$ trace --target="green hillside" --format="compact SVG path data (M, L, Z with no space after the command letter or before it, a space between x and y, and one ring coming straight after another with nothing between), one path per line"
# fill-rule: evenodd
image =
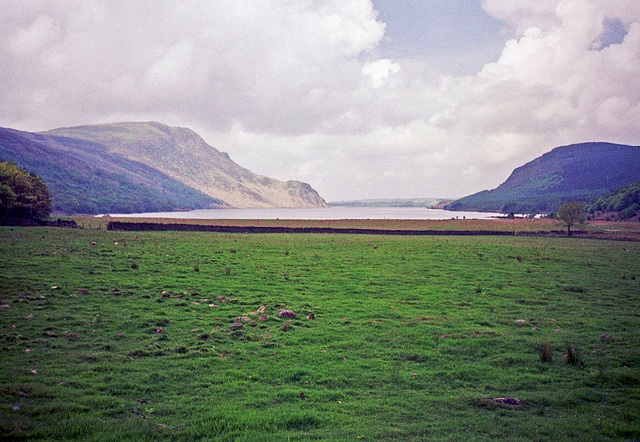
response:
M50 139L42 136L8 129L0 129L0 159L13 161L43 178L53 193L54 211L65 213L84 213L88 214L169 211L177 208L190 209L198 209L219 206L223 203L183 184L154 169L127 159L110 156L101 145L84 141L70 140L58 140L61 144L52 144Z
M603 213L613 215L617 218L624 220L640 217L640 181L637 181L632 184L609 194L601 197L595 202L588 207L588 211L593 214L598 215Z
M597 143L584 143L558 147L536 159L514 170L508 179L496 189L482 191L455 201L448 206L448 210L468 210L525 213L541 213L552 212L565 202L575 200L589 202L640 179L640 146L633 146L599 142Z
M124 158L157 170L185 185L224 202L227 206L240 208L263 207L320 207L326 205L325 201L310 185L297 181L282 181L256 174L234 162L227 153L220 151L209 145L195 132L187 128L171 127L155 122L129 122L55 129L40 134L54 140L69 145L70 140L75 143L89 142L100 145L110 157Z
M228 155L206 144L199 135L188 129L171 127L158 123L145 123L123 123L63 128L41 133L32 133L0 128L0 160L10 160L43 177L53 193L54 211L65 213L123 213L169 211L177 209L197 209L227 207L320 207L326 203L308 184L295 181L281 181L258 175L234 163Z

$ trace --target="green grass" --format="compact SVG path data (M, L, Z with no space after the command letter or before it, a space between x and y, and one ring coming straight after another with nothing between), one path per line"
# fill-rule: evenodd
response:
M640 439L640 243L565 239L498 237L385 237L337 235L231 235L204 233L138 233L36 228L0 228L0 437L15 439L150 440L390 440L626 440ZM287 332L276 312L285 307L298 313ZM493 397L517 397L523 404L513 408L486 400ZM568 364L564 354L569 345L579 353L581 364ZM542 362L538 350L544 342L551 347L552 361ZM233 331L230 324L244 314L252 319ZM250 314L264 304L268 320Z

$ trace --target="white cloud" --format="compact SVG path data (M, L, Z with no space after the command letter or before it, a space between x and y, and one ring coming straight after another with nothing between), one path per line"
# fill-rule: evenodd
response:
M456 196L499 185L512 169L558 145L581 141L600 140L640 144L640 2L633 0L482 0L483 10L504 22L511 29L501 55L475 75L456 77L436 72L426 60L375 55L385 31L370 0L281 0L155 1L4 0L0 5L0 97L0 125L29 130L121 120L158 120L168 124L188 126L202 134L211 145L230 152L235 161L257 172L285 179L305 179L330 200L371 197Z
M378 88L382 86L387 78L392 74L397 73L400 69L399 63L393 63L388 59L383 59L370 63L365 63L362 69L362 74L370 76L373 89L374 88Z

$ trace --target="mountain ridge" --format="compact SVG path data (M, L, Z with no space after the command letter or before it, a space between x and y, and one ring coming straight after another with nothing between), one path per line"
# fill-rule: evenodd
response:
M556 147L550 151L514 170L504 183L492 190L485 190L456 200L447 207L450 210L469 210L524 213L543 213L556 211L563 202L574 200L588 202L640 179L640 146L635 146L603 142L586 142Z
M124 122L60 128L36 133L0 128L0 158L12 160L25 167L33 169L47 181L53 181L54 204L70 206L56 201L55 190L64 191L64 174L57 173L40 160L44 157L50 162L60 159L62 169L82 175L85 181L94 179L96 174L116 174L105 179L103 184L114 181L141 194L146 193L142 187L152 190L153 196L148 198L163 201L161 211L174 204L173 209L185 209L231 207L241 208L258 207L323 207L327 203L309 184L296 181L282 181L256 174L232 161L229 155L210 146L195 132L188 128L172 127L156 122ZM94 203L90 212L100 209ZM96 182L92 189L101 185ZM186 195L186 204L181 202Z

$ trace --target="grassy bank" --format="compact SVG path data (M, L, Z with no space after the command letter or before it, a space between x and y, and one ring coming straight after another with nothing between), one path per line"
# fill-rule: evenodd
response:
M126 439L192 439L287 440L322 439L351 440L496 439L523 440L580 439L640 439L640 301L640 243L538 238L405 237L330 235L236 235L166 232L115 232L37 228L0 228L0 331L1 435L14 438L121 440ZM295 320L277 317L282 308L297 312ZM519 399L515 406L490 399L506 397Z

